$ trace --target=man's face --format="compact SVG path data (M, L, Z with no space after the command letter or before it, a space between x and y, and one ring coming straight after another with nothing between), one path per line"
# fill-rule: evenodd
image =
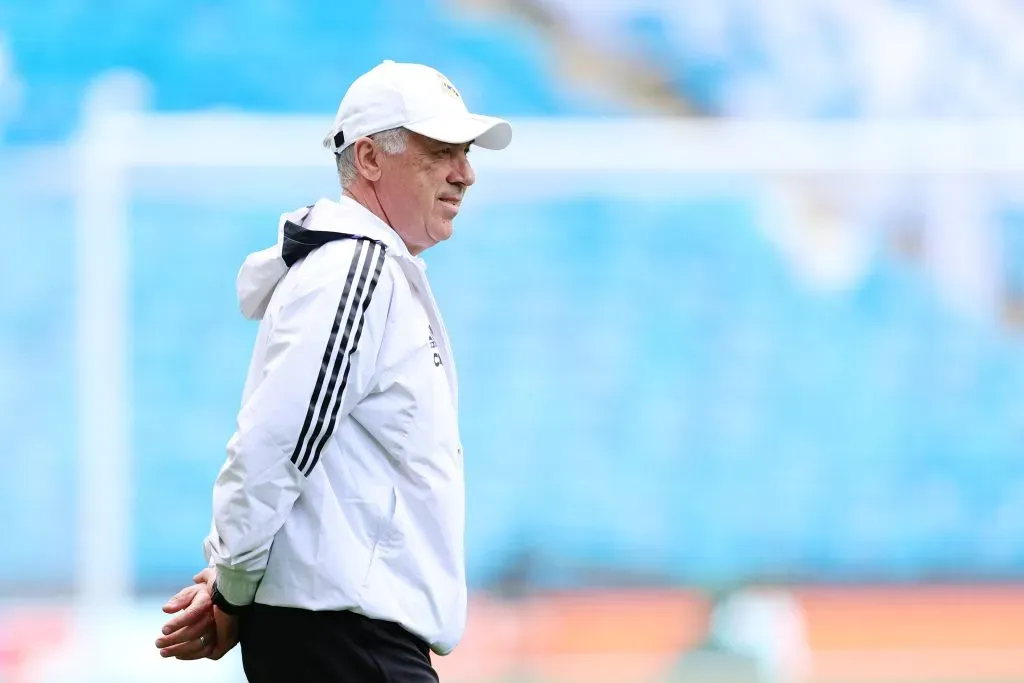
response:
M414 254L452 236L453 222L468 187L475 182L475 175L467 156L469 144L455 145L439 142L408 131L408 141L404 153L383 158L381 178L377 185L378 198L393 227Z

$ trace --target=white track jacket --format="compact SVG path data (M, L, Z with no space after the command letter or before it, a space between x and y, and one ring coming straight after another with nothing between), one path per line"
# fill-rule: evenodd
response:
M412 257L394 231L356 201L344 197L338 202L325 200L281 217L278 245L247 257L237 279L242 314L261 320L235 431L214 488L212 529L203 546L209 562L217 567L219 589L231 604L258 603L318 610L351 610L373 618L397 622L429 643L437 654L447 654L462 637L466 611L463 457L457 423L457 384L452 352L420 258Z

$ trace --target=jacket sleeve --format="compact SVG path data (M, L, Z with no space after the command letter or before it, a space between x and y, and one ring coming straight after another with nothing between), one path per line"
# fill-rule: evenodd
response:
M369 391L388 311L392 287L385 264L385 247L369 240L361 239L329 244L309 256L280 286L287 288L266 314L262 358L257 354L237 422L237 429L227 445L227 458L215 482L213 497L213 527L203 546L209 562L217 566L217 587L229 603L241 606L252 602L268 561L270 546L319 461L336 426Z

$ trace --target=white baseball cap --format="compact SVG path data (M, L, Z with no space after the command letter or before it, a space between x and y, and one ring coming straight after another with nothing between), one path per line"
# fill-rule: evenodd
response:
M502 119L470 113L459 92L443 74L427 66L386 60L353 82L341 101L333 127L323 144L336 155L359 138L400 126L434 140L452 144L472 143L488 149L502 150L509 144L512 134L510 123Z

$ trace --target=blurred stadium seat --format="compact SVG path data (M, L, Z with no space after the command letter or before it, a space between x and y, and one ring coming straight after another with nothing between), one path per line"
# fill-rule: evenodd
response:
M857 116L934 114L941 115L997 115L1020 104L1024 95L1024 54L1010 38L1024 28L1024 11L1009 2L947 2L929 3L874 0L854 4L828 0L789 0L768 3L755 0L726 0L710 3L663 0L606 0L597 5L586 0L530 0L553 21L563 23L584 39L616 53L638 55L659 67L680 93L706 113L734 116Z
M14 142L59 140L74 131L81 102L90 80L110 69L127 69L143 73L153 84L154 106L165 111L215 107L278 112L330 112L337 106L342 86L384 58L407 61L414 58L443 70L478 108L516 115L574 113L599 106L562 89L543 68L546 47L515 21L477 21L449 13L438 0L387 0L360 4L320 1L308 3L266 2L256 12L239 0L217 3L152 0L142 3L119 0L104 3L103 8L69 0L48 0L45 13L30 3L5 3L0 9L0 31L9 38L14 67L26 83L24 104L7 133Z

